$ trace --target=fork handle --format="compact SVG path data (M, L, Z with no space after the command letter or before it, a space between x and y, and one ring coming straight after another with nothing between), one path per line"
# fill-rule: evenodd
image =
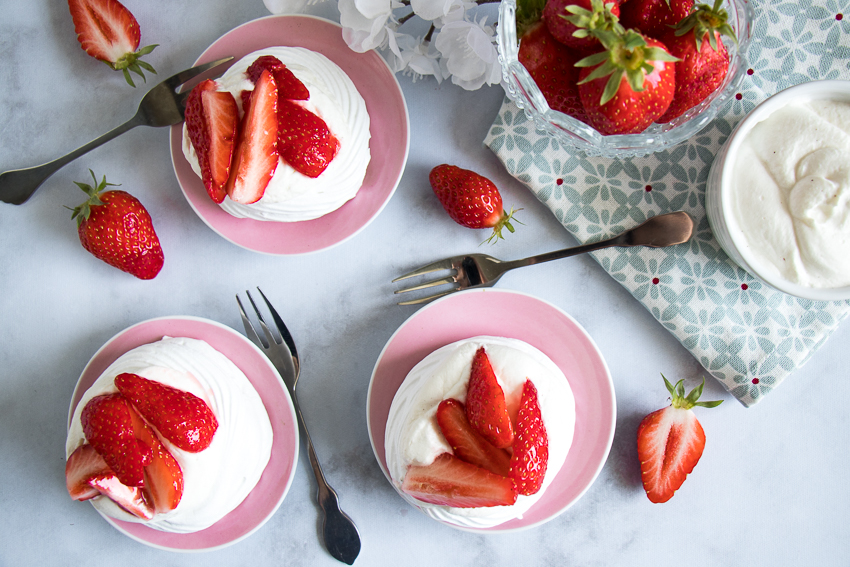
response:
M20 205L27 201L34 192L54 173L72 161L118 136L137 126L145 124L144 116L140 111L130 120L83 146L63 156L45 164L28 168L8 171L0 174L0 200L11 204Z
M551 252L512 261L505 261L502 266L505 271L521 267L537 264L574 256L610 247L619 246L633 246L634 244L629 242L628 233L624 233L609 239Z
M292 400L296 415L307 447L309 461L318 485L317 500L324 513L323 524L323 537L327 551L336 559L351 566L362 548L359 533L354 523L340 508L336 491L330 486L324 475L308 431L296 397L293 392Z

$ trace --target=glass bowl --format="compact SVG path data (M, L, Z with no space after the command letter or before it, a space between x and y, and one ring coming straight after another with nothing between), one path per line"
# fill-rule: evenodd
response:
M730 65L724 81L716 91L699 104L667 124L652 124L641 134L603 135L592 127L566 114L551 109L529 73L518 60L519 42L516 33L516 0L503 0L500 5L497 45L503 76L503 85L508 95L535 125L536 129L547 134L567 148L573 148L587 155L616 158L641 156L672 147L692 137L712 121L720 109L736 92L746 72L747 65L745 58L753 30L754 12L750 3L745 0L725 0L723 6L729 14L729 23L738 38L738 45L730 41L724 42L730 57Z

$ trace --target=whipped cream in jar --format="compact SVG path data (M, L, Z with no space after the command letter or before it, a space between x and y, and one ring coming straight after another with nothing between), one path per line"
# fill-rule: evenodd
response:
M720 244L730 257L753 275L781 291L804 298L829 300L850 298L850 81L816 81L788 89L762 103L737 127L712 166L707 187L706 206L711 225Z

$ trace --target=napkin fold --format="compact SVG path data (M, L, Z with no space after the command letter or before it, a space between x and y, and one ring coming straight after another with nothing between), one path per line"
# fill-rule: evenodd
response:
M501 160L510 174L527 186L581 244L611 237L655 215L684 209L697 220L697 232L690 243L663 249L640 248L603 250L591 254L597 262L651 312L735 398L748 408L761 400L816 351L850 312L850 301L823 302L794 298L756 280L726 256L711 232L705 211L705 187L711 163L736 124L765 98L797 83L820 79L850 79L850 8L837 1L818 6L805 2L775 0L755 3L756 17L748 57L748 71L739 93L720 111L716 119L692 139L673 148L644 157L623 159L589 158L535 130L534 125L514 103L506 98L484 142Z

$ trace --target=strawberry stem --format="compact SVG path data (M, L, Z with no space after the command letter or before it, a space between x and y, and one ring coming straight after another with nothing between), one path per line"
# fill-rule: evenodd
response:
M703 391L705 383L704 376L701 384L697 386L686 395L685 394L684 380L679 380L674 386L662 375L665 385L672 397L671 404L673 407L683 409L690 409L696 406L708 408L712 408L721 404L723 400L702 402L698 401Z
M569 5L565 9L569 15L560 13L560 17L568 21L578 28L572 35L577 38L585 38L589 36L598 37L599 32L613 31L620 34L625 31L616 15L612 13L611 8L614 4L611 0L604 4L602 0L591 0L591 11L576 4Z
M659 47L649 47L644 37L633 29L622 32L615 30L598 30L595 34L606 50L584 58L576 63L576 67L597 67L578 84L583 84L600 78L609 77L601 97L600 105L604 105L615 96L624 76L633 92L640 92L644 90L644 77L653 71L654 67L649 61L675 62L680 60Z
M122 71L125 79L129 85L135 88L135 85L130 74L130 71L138 75L146 82L146 78L143 72L144 69L156 75L155 69L149 63L141 60L141 57L150 53L159 45L155 44L140 49L134 53L127 53L113 63L106 61L104 62L113 69Z
M502 216L493 228L493 232L488 239L481 243L481 245L486 243L491 244L495 244L500 239L504 239L502 231L505 227L510 233L514 233L515 229L511 223L513 221L520 224L525 224L514 217L514 214L519 211L524 210L521 208L516 210L512 207L509 213L505 213L503 210Z
M74 182L78 187L86 193L87 197L86 201L82 203L73 209L72 218L77 220L78 227L85 220L89 218L92 206L99 206L104 204L100 198L100 194L110 186L118 186L117 184L107 183L105 175L98 184L95 174L90 168L90 173L93 179L94 184L92 185L78 182Z
M721 8L722 0L715 0L714 5L701 4L697 5L692 13L680 21L675 27L675 36L683 36L692 30L698 52L704 38L708 34L710 46L717 52L717 33L728 36L737 46L737 37L728 22L728 14L726 10Z

